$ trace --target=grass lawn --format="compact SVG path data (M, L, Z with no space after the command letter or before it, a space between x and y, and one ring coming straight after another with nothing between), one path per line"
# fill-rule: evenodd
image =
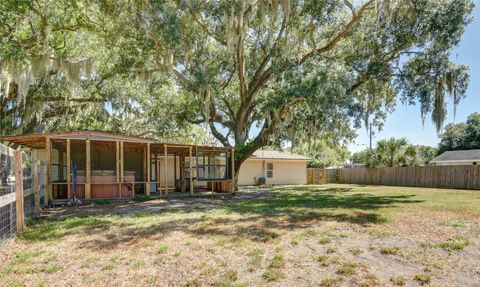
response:
M154 207L170 204L162 200L139 203L124 207L98 206L61 218L55 217L29 224L27 231L0 248L0 286L266 286L480 286L480 191L467 191L375 186L343 185L324 185L320 186L295 186L276 187L269 197L248 199L225 199L214 207L159 209Z

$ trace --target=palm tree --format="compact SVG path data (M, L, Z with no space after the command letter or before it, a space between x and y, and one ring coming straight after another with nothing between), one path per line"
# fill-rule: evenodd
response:
M401 138L397 139L393 137L387 140L381 140L377 142L377 154L380 161L387 167L392 167L404 163L405 159L405 154L404 149L408 144L407 138Z

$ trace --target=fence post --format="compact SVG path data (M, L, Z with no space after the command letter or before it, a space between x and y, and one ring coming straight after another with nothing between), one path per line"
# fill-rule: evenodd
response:
M15 178L16 190L15 188L16 194L16 224L17 232L23 232L25 223L24 218L24 204L23 181L23 174L22 167L23 169L22 156L22 151L15 151L14 155L15 161Z

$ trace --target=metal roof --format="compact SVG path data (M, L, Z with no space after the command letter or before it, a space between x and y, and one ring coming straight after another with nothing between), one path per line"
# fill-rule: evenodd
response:
M436 157L430 161L430 163L451 162L470 162L479 161L480 163L480 149L473 149L471 150L465 150L447 151Z
M189 147L212 150L227 150L232 148L193 145L166 143L157 140L136 136L131 136L98 131L78 130L80 131L74 131L56 132L46 133L28 134L13 136L4 136L3 139L10 142L36 149L46 149L46 138L55 139L87 140L86 139L94 141L120 141L130 143L149 143L155 145L168 145L170 149L188 149Z
M302 160L307 161L311 160L311 158L306 156L296 154L288 152L269 150L257 150L248 158L251 159L262 159L283 160Z

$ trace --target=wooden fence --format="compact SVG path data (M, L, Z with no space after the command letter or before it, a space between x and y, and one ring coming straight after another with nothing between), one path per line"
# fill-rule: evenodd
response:
M465 189L480 189L480 166L474 165L462 166L421 166L399 167L389 167L366 169L368 168L349 168L327 170L308 168L308 182L312 184L337 183L379 185L404 186L438 188Z
M336 183L337 181L337 169L330 169L312 168L308 168L307 171L307 176L308 184L319 184Z

